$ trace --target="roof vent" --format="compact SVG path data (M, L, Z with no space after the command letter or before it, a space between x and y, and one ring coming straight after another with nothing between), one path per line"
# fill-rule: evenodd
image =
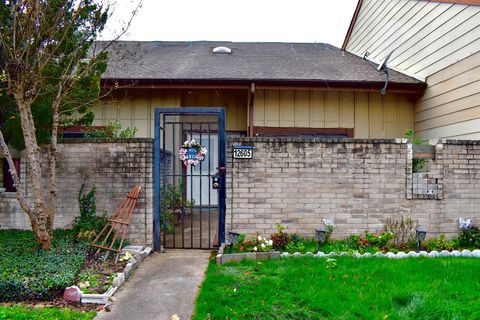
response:
M212 54L231 54L232 50L230 48L222 46L218 46L220 47L215 47L212 52L214 53Z

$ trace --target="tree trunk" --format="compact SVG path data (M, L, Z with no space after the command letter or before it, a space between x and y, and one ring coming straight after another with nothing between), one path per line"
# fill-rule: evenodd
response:
M33 232L37 241L43 249L50 250L51 244L52 236L48 221L48 212L45 201L44 190L42 183L42 169L40 165L41 162L39 148L35 133L35 128L30 107L32 103L23 99L21 93L15 95L20 117L22 130L24 134L25 148L28 163L30 167L27 179L31 184L32 195L33 199L33 211L30 217Z

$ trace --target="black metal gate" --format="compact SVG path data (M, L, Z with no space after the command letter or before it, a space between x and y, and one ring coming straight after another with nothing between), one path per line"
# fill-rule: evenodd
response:
M226 162L225 127L225 114L223 108L162 108L155 111L155 166L154 177L155 189L154 244L155 249L159 250L162 246L166 248L182 248L209 249L217 246L224 241L225 219L225 170Z

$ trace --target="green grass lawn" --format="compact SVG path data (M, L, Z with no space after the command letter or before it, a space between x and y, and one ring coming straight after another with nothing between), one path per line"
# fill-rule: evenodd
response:
M307 257L261 261L245 261L218 266L211 262L197 301L195 319L390 319L480 319L480 259L470 258L416 258L395 260L382 258L357 259L349 257L338 257L334 266L325 259Z
M0 320L40 320L38 319L47 320L86 320L90 320L94 318L97 313L93 311L89 312L80 312L67 309L49 308L34 309L25 307L18 306L10 307L0 307Z

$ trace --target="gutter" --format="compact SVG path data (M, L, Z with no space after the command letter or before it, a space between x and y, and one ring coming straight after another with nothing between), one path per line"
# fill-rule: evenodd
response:
M115 88L119 86L127 88L138 89L169 89L173 88L180 89L200 88L231 89L251 89L253 79L178 79L174 80L170 79L101 79L101 86L104 88ZM384 81L335 81L318 79L310 80L274 79L257 79L254 83L255 89L259 89L274 88L279 89L284 88L293 89L295 88L309 90L340 90L363 91L375 92L380 90L384 86ZM399 82L389 81L389 92L406 93L422 93L426 87L426 83L420 81L416 82Z

